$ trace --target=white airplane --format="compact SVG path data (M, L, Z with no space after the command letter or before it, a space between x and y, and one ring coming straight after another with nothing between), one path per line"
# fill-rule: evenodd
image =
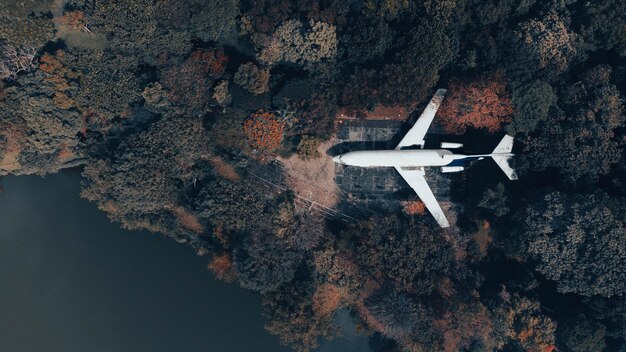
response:
M441 227L451 226L426 181L424 167L440 167L443 173L459 172L464 170L466 163L473 160L481 160L488 156L493 159L511 181L518 178L515 172L508 162L514 155L511 151L513 146L513 137L505 135L492 153L473 155L456 154L446 149L454 149L462 147L462 144L445 142L441 143L441 149L423 150L425 142L424 138L433 119L446 93L446 89L438 89L420 117L394 150L355 151L335 156L332 161L345 165L371 168L372 167L394 167L424 203L426 207ZM421 149L404 149L411 146L419 146Z

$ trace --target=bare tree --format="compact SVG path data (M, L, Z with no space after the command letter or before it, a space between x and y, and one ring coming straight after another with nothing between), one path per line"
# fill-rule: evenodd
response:
M23 72L28 72L37 68L37 62L36 55L38 50L34 47L26 46L15 46L8 44L0 45L0 79L15 79L18 73Z

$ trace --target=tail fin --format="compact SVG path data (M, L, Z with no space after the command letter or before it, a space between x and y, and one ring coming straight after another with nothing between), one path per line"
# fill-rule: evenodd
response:
M517 180L518 177L514 169L509 165L509 161L513 155L511 152L513 147L514 140L512 136L505 135L500 142L493 151L491 155L492 158L506 175L510 180ZM497 155L502 154L504 155Z
M514 139L512 136L506 135L505 135L500 142L495 148L492 153L492 154L511 153L513 146Z

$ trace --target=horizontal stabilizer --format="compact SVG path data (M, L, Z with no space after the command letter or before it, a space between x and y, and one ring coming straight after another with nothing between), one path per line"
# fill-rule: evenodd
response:
M511 153L513 146L514 139L512 136L506 135L505 135L500 142L493 151L492 154Z
M510 180L515 180L519 179L514 169L509 165L509 161L512 157L502 156L492 156L493 159L497 164Z
M510 166L509 162L512 156L511 152L513 148L514 138L506 134L490 155L497 164L510 180L517 180L518 177L514 169Z

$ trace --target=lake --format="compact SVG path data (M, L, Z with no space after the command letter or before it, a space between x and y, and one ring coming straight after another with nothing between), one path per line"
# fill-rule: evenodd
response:
M191 248L159 235L141 231L128 231L111 222L94 204L80 198L80 170L74 169L44 177L35 176L3 177L0 184L4 189L0 194L0 351L21 352L156 352L163 351L208 352L291 351L264 330L259 296L253 292L216 280L206 268L208 258L196 256ZM337 320L344 326L344 337L323 344L318 351L369 351L368 338L354 334L354 324L345 311L340 313Z

